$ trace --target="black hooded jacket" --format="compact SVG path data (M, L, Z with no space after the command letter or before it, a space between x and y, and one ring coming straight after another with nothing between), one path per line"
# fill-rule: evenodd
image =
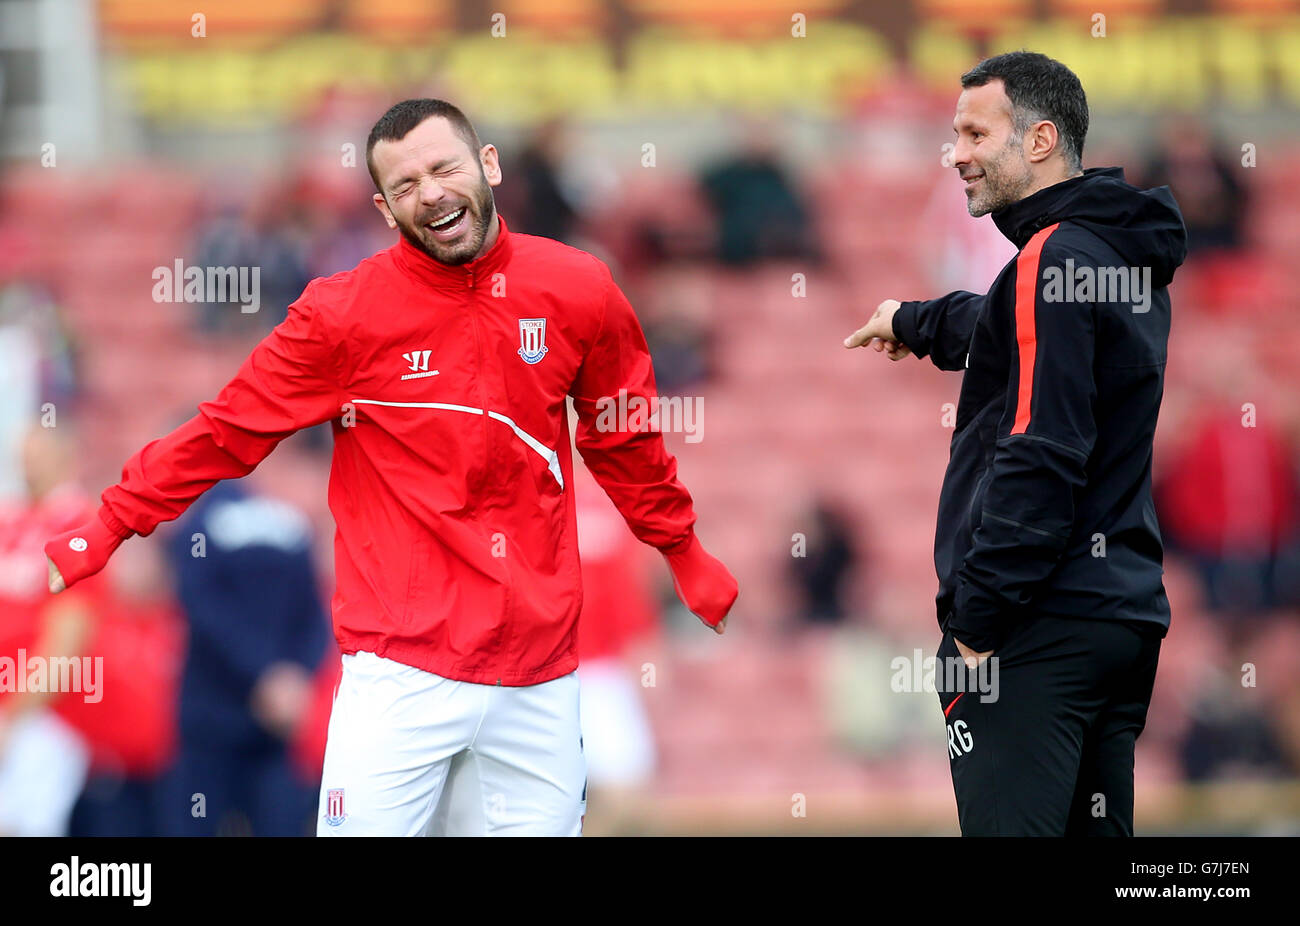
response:
M1162 578L1163 549L1151 493L1152 443L1162 396L1170 318L1167 287L1186 254L1186 234L1180 212L1167 186L1143 192L1125 182L1120 168L1093 168L992 213L997 226L1020 250L985 295L957 291L937 300L904 302L893 317L894 335L919 357L929 356L941 370L965 370L937 519L935 559L940 586L936 601L939 624L976 652L996 648L1010 627L1029 616L1043 614L1158 624L1167 632L1170 614Z

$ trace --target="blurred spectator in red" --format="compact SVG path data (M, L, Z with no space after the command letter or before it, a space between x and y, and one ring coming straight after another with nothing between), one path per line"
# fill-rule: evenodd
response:
M362 260L393 244L394 236L374 207L372 200L374 189L362 157L358 168L341 171L326 160L308 161L299 164L284 182L283 227L286 235L297 242L305 261L305 275L310 279L329 276L354 267ZM299 294L285 292L281 298L296 299Z
M701 187L712 207L715 219L715 254L718 261L731 266L747 266L761 259L782 258L803 258L820 262L820 248L809 209L791 177L778 158L777 142L772 125L758 120L746 120L737 152L704 171L700 179Z
M1278 563L1295 540L1297 491L1293 453L1279 430L1266 419L1253 419L1253 413L1221 403L1210 405L1187 426L1189 436L1177 455L1165 464L1157 492L1160 526L1172 549L1190 556L1202 577L1209 609L1228 617L1247 616L1283 605Z
M213 835L248 830L254 835L303 835L312 831L320 781L304 781L295 762L295 738L317 699L316 673L325 654L333 652L313 561L309 520L294 507L250 492L239 480L216 484L189 510L169 539L168 554L178 578L179 597L189 626L189 640L181 685L179 757L168 778L162 824L165 835Z
M342 666L337 644L332 641L313 678L311 699L293 735L290 746L295 769L301 779L318 785L322 776L329 721L335 693L340 679Z
M72 815L70 836L160 836L159 804L161 776L173 759L176 744L177 700L185 627L158 547L144 543L125 545L108 572L111 588L86 647L86 653L103 660L103 700L95 705L73 701L64 713L83 735L92 751L92 772Z
M94 508L90 499L71 482L72 452L65 432L36 427L28 432L21 450L27 497L0 508L0 835L66 835L70 813L83 785L91 757L91 747L63 713L75 700L94 701L103 697L102 680L93 662L82 661L76 674L54 672L52 659L80 659L103 607L105 579L98 576L69 599L50 597L42 537L83 524ZM79 682L80 691L62 690L57 674ZM38 676L30 668L38 665L48 668Z
M620 832L626 825L627 812L653 776L657 750L640 691L640 667L627 661L629 648L652 637L657 629L657 608L651 584L646 548L636 539L611 501L580 462L574 468L574 484L583 587L583 605L578 626L581 725L588 771L589 805L592 809L583 828L590 835Z

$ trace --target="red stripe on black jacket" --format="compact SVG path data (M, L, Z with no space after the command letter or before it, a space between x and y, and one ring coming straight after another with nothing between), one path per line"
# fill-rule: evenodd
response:
M940 496L935 545L937 620L966 645L980 651L995 647L1017 623L1038 614L1169 625L1169 605L1162 582L1163 551L1151 490L1152 444L1162 396L1171 312L1168 285L1186 253L1186 232L1168 188L1142 191L1127 184L1118 168L1101 168L1050 186L992 214L1000 230L1021 250L984 295L959 291L935 300L904 302L894 316L894 333L919 357L929 356L940 369L964 371L948 466ZM1103 293L1074 286L1077 280L1109 270L1139 274L1144 293Z

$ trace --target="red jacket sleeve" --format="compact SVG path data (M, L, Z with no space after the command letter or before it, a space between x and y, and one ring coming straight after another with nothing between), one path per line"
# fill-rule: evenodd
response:
M217 481L245 476L285 438L297 430L339 417L345 400L341 386L339 341L328 333L313 304L314 282L289 309L287 318L259 343L234 377L213 400L200 404L197 415L168 435L150 443L126 463L120 483L105 490L102 497L105 520L116 533L149 535L160 522L174 519Z
M659 431L650 426L637 427L638 419L648 419L657 397L652 364L645 338L630 303L608 275L600 329L580 368L571 391L578 417L576 444L586 466L605 491L638 539L668 554L684 548L692 540L695 517L692 500L685 486L677 479L677 460L667 451ZM638 405L645 414L636 414Z

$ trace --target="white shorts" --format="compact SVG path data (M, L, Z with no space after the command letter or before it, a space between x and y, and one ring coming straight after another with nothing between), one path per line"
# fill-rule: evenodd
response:
M24 836L66 836L72 810L83 788L90 763L90 751L82 736L50 709L40 708L25 714L14 722L4 753L0 757L0 834Z
M332 708L323 771L317 832L318 836L403 835L580 835L585 806L586 774L579 719L579 684L576 672L542 684L516 687L495 686L452 680L366 652L342 656L342 675Z

